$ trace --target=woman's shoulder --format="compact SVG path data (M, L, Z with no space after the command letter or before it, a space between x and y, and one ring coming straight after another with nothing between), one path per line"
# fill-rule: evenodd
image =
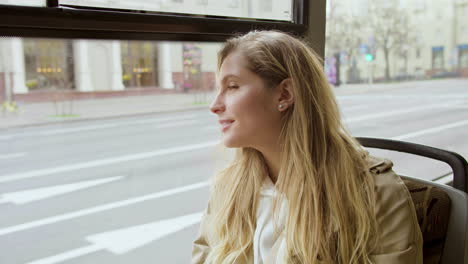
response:
M378 198L386 198L407 199L412 200L409 192L400 176L396 174L393 170L393 162L390 160L368 155L370 156L366 156L367 168L374 177L375 189L378 195ZM384 201L389 199L383 199Z
M394 260L409 258L414 259L418 259L417 264L422 256L422 236L420 231L414 206L411 196L403 180L392 170L393 164L390 160L369 156L367 159L368 169L374 177L376 196L376 217L378 226L379 242L373 253L374 253L376 258L390 258Z
M376 196L376 202L377 218L387 215L392 215L396 213L400 214L401 216L411 218L407 220L413 220L417 221L413 203L412 202L411 196L403 180L393 170L393 164L391 160L370 156L367 159L368 170L373 174Z

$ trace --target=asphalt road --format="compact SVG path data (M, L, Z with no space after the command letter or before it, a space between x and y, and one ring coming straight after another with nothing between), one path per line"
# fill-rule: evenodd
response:
M215 116L206 111L199 110L124 118L25 128L0 131L0 260L1 264L32 263L36 264L67 263L165 263L176 264L189 263L192 242L197 232L200 215L207 203L209 178L229 160L230 152L217 145L221 137ZM458 87L422 87L338 96L344 119L352 135L391 138L425 144L457 152L468 159L468 87L462 81ZM450 168L438 162L430 162L414 156L373 150L371 153L393 159L397 172L427 179L436 179L450 172Z

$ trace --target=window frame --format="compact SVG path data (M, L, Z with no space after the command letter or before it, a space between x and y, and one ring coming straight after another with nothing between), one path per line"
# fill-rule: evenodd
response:
M324 58L325 42L326 0L292 0L292 22L266 20L244 19L197 15L185 15L132 10L88 8L72 8L68 6L61 6L58 0L47 0L47 7L34 7L7 5L0 5L0 37L26 37L49 38L127 40L183 41L222 42L235 35L245 33L254 29L263 30L270 30L274 29L288 32L305 39L320 57Z
M197 15L188 15L165 13L159 13L147 11L78 7L73 7L59 4L57 0L49 0L46 7L36 7L5 5L0 5L0 35L15 37L39 37L62 38L147 40L196 41L223 41L235 33L241 33L256 29L275 29L290 32L301 36L307 29L304 19L308 14L308 9L296 7L307 5L308 0L293 0L293 22L246 19Z

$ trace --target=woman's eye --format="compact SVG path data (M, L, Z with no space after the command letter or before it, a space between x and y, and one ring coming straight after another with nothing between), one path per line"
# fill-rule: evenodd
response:
M228 85L227 88L230 89L235 89L239 87L236 85Z

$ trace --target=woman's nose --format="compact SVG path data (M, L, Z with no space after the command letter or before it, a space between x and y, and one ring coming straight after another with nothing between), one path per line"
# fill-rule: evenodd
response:
M219 114L223 112L225 110L225 106L221 99L219 94L218 94L213 101L210 106L210 111L215 114Z

